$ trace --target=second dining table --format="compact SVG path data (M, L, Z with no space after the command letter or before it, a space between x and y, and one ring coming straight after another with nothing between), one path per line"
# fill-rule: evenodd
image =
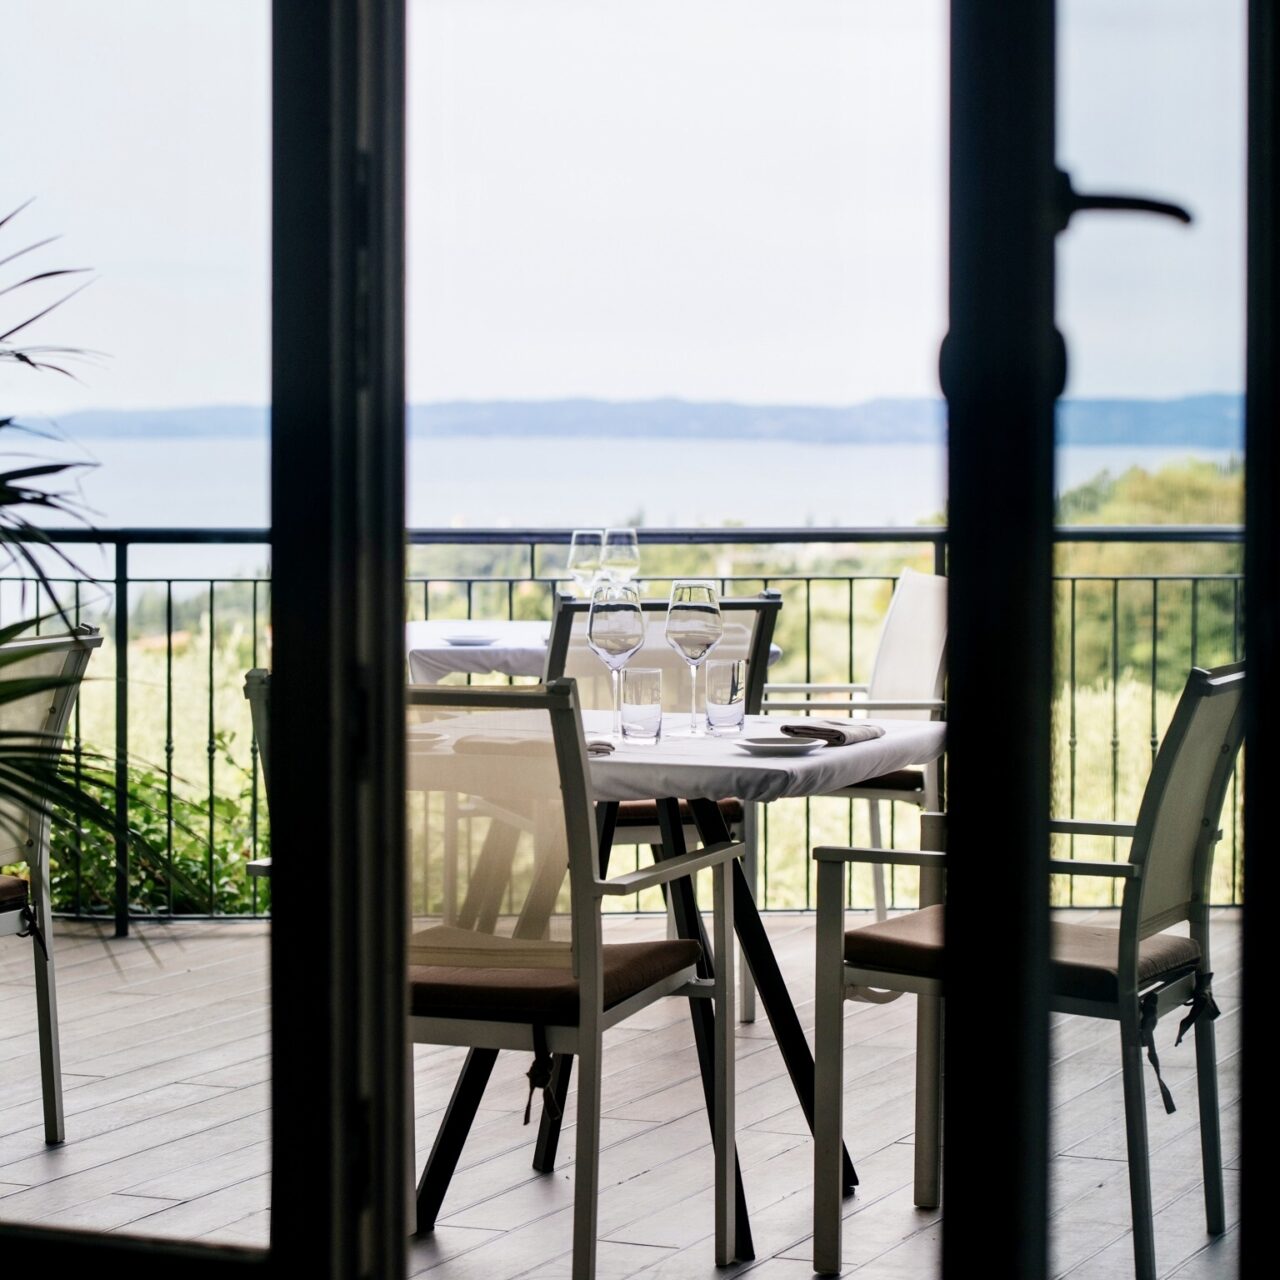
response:
M684 801L704 844L730 839L719 801L731 798L760 803L815 796L937 759L945 749L945 724L939 721L876 719L884 735L848 745L820 747L804 755L762 756L747 754L736 745L746 737L778 734L781 717L748 716L741 737L667 736L654 745L623 744L607 755L593 755L588 763L594 797L602 876L606 874L620 801L657 799L663 859L686 853ZM738 939L810 1129L814 1126L814 1060L740 861L734 865L734 923ZM496 1051L470 1051L418 1187L418 1229L432 1228L496 1059ZM702 942L700 977L710 977L713 961L690 879L671 882L671 907L678 934ZM712 1053L715 1011L708 1000L689 1000L704 1087L709 1101L714 1087ZM533 1167L546 1173L553 1167L561 1119L554 1108L544 1109ZM752 1257L750 1228L740 1173L737 1184L739 1258ZM551 1088L563 1113L572 1060L557 1060ZM582 716L588 741L607 735L610 713L587 711ZM847 1151L844 1157L846 1194L858 1182Z

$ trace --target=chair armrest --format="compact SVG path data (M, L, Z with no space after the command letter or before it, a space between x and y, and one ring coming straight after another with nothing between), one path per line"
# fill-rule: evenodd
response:
M271 857L249 861L246 865L249 876L263 878L272 877L272 862Z
M681 856L663 860L649 867L596 883L596 893L601 896L626 896L680 878L692 875L701 870L723 864L743 855L746 847L740 842L719 842Z
M824 847L813 849L812 857L819 862L894 865L944 869L946 856L942 852L870 848Z
M1140 877L1141 869L1138 865L1126 862L1105 862L1082 860L1050 859L1049 866L1051 874L1079 875L1135 880Z
M852 702L853 709L860 710L921 710L942 711L945 707L945 701L941 699L863 699Z
M1050 832L1056 834L1093 835L1121 838L1131 838L1137 829L1134 825L1114 822L1051 818L1049 825Z

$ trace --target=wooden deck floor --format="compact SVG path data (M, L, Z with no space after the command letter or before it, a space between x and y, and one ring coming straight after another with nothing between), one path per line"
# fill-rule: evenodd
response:
M5 939L0 955L0 1218L171 1237L265 1243L269 1220L269 993L265 926L209 924L138 927L126 942L88 925L66 924L57 937L68 1142L53 1149L42 1143L33 997L26 944ZM738 1040L739 1143L759 1262L722 1273L713 1266L708 1135L686 1009L666 1000L611 1033L605 1047L600 1279L692 1280L743 1273L792 1280L809 1276L811 1145L766 1022L741 1028ZM434 1237L412 1244L410 1274L460 1280L567 1277L572 1195L572 1126L567 1124L560 1170L543 1178L529 1168L534 1130L519 1125L527 1089L522 1056L502 1056ZM912 999L883 1006L847 1006L846 1134L862 1185L846 1209L845 1263L866 1279L933 1275L938 1254L939 1216L911 1207ZM1102 1279L1132 1275L1117 1036L1112 1026L1063 1017L1054 1023L1053 1250L1055 1274ZM1174 1050L1168 1021L1161 1033L1162 1064L1181 1109L1166 1117L1148 1080L1160 1273L1202 1280L1234 1271L1236 1231L1211 1245L1203 1230L1192 1050ZM1215 961L1229 1215L1237 1221L1239 915L1224 911L1215 925ZM415 1073L419 1161L425 1156L461 1058L458 1050L418 1048ZM773 915L767 922L807 1031L811 1029L812 919ZM654 928L651 921L610 923L618 938ZM992 1231L1000 1230L999 1205L992 1205Z

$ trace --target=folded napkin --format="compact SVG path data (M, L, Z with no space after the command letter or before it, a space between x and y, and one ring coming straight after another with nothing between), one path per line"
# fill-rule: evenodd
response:
M843 723L815 720L807 720L781 725L780 732L784 735L801 739L819 739L827 746L844 746L878 738L884 735L884 730L881 726L865 721L854 721Z
M607 740L587 740L587 751L589 756L606 756L612 754L615 750L615 745L611 742Z

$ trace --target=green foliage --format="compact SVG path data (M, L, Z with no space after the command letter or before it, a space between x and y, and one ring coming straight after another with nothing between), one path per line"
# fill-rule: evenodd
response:
M233 734L220 733L215 740L219 758L226 767L223 776L238 779L238 785L222 784L213 799L193 797L180 783L171 788L163 769L135 766L128 771L128 809L131 846L129 885L130 911L149 914L240 914L269 907L269 888L248 878L245 864L252 858L269 856L269 830L249 773L232 755ZM51 879L54 910L109 914L114 911L115 879L115 843L110 828L69 823L55 831L51 844ZM113 789L99 782L88 785L105 807L114 811ZM255 807L258 814L259 836L255 847L253 833Z

